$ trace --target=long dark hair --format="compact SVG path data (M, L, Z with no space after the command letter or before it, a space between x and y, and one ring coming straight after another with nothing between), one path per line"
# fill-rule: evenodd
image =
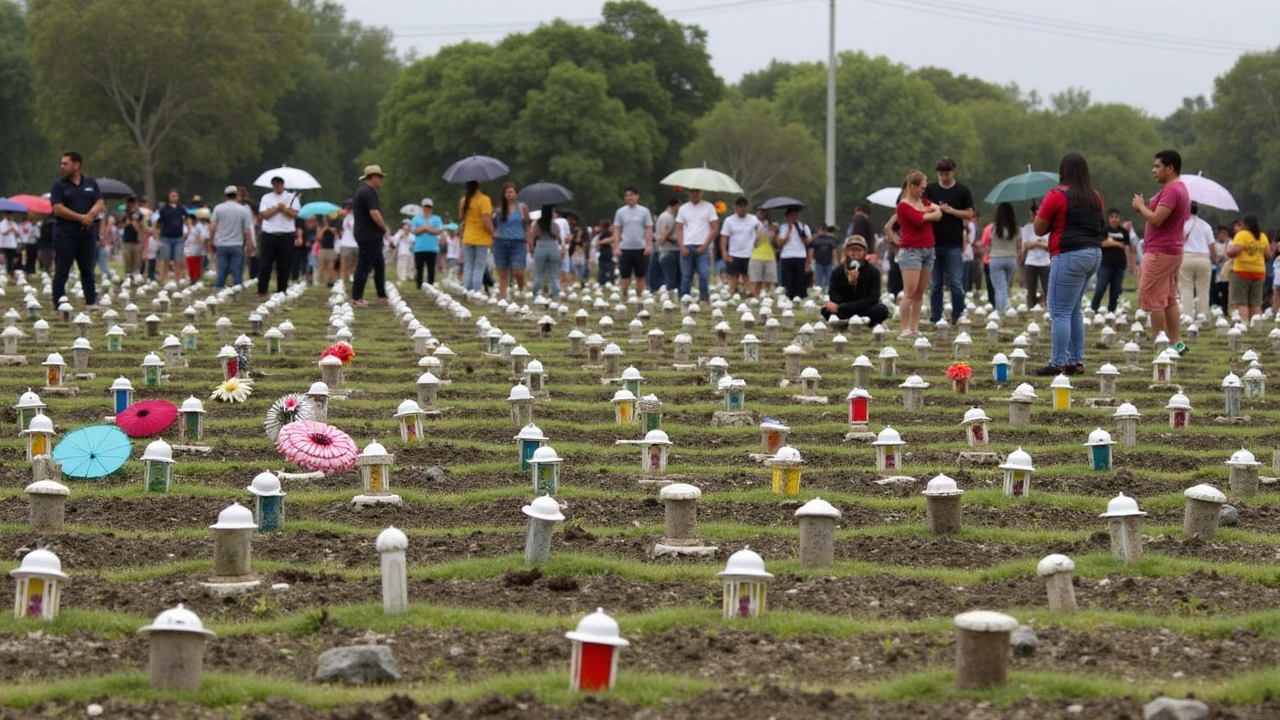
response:
M1061 184L1066 186L1069 194L1074 202L1080 203L1089 210L1102 211L1101 202L1096 191L1092 185L1087 161L1080 153L1070 152L1064 155L1060 161L1059 176Z
M1258 218L1256 214L1251 213L1243 216L1241 221L1245 229L1254 235L1255 239L1260 239L1262 235Z
M505 193L508 188L516 189L515 182L507 181L502 186L500 194L502 198L500 214L500 218L502 222L507 222L511 209L511 205L507 199Z
M1010 202L1002 202L997 205L995 216L995 235L1004 239L1011 239L1016 237L1020 234L1020 229L1017 223L1014 208Z
M468 181L465 185L465 193L461 213L463 222L465 223L471 199L479 190L479 185L478 181Z
M541 209L541 215L538 221L540 233L548 235L552 235L553 216L555 209L555 205L543 205Z

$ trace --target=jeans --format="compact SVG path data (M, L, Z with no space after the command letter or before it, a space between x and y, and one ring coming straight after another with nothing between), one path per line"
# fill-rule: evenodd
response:
M1092 309L1096 312L1100 308L1102 299L1109 288L1108 310L1112 312L1116 310L1123 288L1123 284L1126 273L1126 267L1110 268L1103 266L1098 269L1095 291L1091 304Z
M52 288L54 302L66 294L66 285L73 262L78 267L81 285L85 295L86 304L91 306L96 303L96 287L94 275L94 265L98 243L92 235L87 234L82 237L56 238L54 242L55 254L55 271Z
M950 288L952 307L951 324L956 324L965 309L965 296L962 283L963 277L963 253L962 248L935 246L935 266L930 278L930 295L931 321L936 324L943 317L943 286L944 280Z
M423 284L424 268L427 270L427 284L435 285L435 272L438 256L438 252L426 251L415 251L413 254L413 259L415 271L415 287L420 289Z
M705 252L696 252L697 248L690 248L688 257L678 252L680 273L680 297L691 294L694 273L698 277L699 297L700 301L708 301L710 297L709 292L709 281L711 265L711 248L704 245Z
M476 245L463 245L464 283L464 289L474 291L482 291L483 281L488 262L489 247Z
M243 281L243 276L245 253L243 245L233 246L215 246L216 270L215 288L223 289L229 274L234 285L240 285Z
M559 270L561 257L559 247L555 242L536 243L533 255L534 267L534 280L531 290L536 293L540 293L545 281L549 289L548 297L555 298L559 293Z
M814 282L824 293L828 291L832 272L834 266L831 264L824 264L815 262L813 266Z
M288 287L294 249L295 234L291 233L261 233L258 256L260 263L257 281L257 294L263 296L267 294L273 266L277 277L277 292L284 292Z
M664 273L659 253L656 248L650 254L648 260L648 267L646 275L646 287L651 292L656 292L664 284Z
M681 283L681 257L678 250L658 255L660 285L672 290L679 290Z
M110 252L110 248L104 246L98 247L97 256L97 265L104 278L108 276L110 271L109 266Z
M1052 339L1049 365L1062 367L1076 365L1084 363L1085 335L1083 321L1082 302L1088 281L1099 269L1102 249L1094 247L1062 253L1052 259L1050 267L1049 294L1048 307L1052 324Z
M990 274L990 287L994 292L994 306L996 310L1002 312L1007 309L1009 301L1009 291L1016 269L1016 257L991 257L989 266Z
M353 279L351 296L353 300L358 302L363 300L365 286L371 270L373 273L375 290L378 298L386 298L385 275L385 259L383 254L381 241L359 243L359 256Z
M614 255L610 254L606 257L599 257L597 263L597 277L598 283L602 286L610 282L614 279L615 271Z

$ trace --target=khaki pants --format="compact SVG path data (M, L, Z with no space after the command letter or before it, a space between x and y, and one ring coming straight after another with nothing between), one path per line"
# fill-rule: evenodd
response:
M142 242L137 243L122 243L124 269L126 276L138 274L141 270L142 248Z
M1190 314L1194 319L1202 314L1207 318L1209 311L1209 298L1212 273L1212 264L1208 254L1184 254L1178 277L1179 306L1182 312ZM1194 311L1192 310L1194 295Z

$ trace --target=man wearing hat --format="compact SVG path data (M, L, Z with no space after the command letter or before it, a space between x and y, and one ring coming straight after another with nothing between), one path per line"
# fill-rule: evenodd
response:
M824 319L829 319L833 316L845 321L856 315L864 317L868 327L873 327L885 321L889 313L885 305L880 302L881 286L881 276L878 268L864 260L868 250L866 240L857 234L846 239L841 264L831 272L827 301L824 305L822 312Z
M971 191L956 180L956 162L949 156L943 155L936 164L937 181L926 186L925 197L940 208L943 216L933 225L936 258L934 271L930 279L930 295L931 321L936 324L943 316L944 306L943 282L950 288L952 305L951 324L955 325L965 308L965 294L963 284L963 257L966 224L973 214L974 203Z
M301 239L297 232L295 221L299 211L296 194L285 190L283 177L277 176L271 178L272 192L263 195L259 202L259 212L261 219L261 233L258 250L259 264L257 282L257 295L260 300L267 296L273 265L277 280L277 292L283 292L287 289L295 245L301 245Z
M354 235L358 246L358 258L352 285L351 297L356 306L363 307L369 305L363 298L365 287L369 274L373 272L375 289L380 302L386 304L385 263L382 251L384 239L389 230L381 214L377 190L381 187L384 175L379 165L368 165L359 179L361 183L353 195L351 211Z

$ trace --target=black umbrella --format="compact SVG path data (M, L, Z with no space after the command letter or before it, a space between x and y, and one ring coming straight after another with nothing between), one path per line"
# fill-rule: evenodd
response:
M768 210L793 207L802 209L807 206L801 201L794 198L783 196L778 196L768 200L758 207L761 209Z
M123 198L136 195L133 189L123 182L118 180L106 177L98 177L96 180L100 191L105 198Z
M518 194L518 200L530 206L558 205L569 201L574 197L573 193L566 188L556 183L540 182L524 187Z
M492 157L480 155L473 155L456 162L447 169L442 178L448 182L459 183L474 181L490 181L504 176L509 173L509 167L501 161Z

